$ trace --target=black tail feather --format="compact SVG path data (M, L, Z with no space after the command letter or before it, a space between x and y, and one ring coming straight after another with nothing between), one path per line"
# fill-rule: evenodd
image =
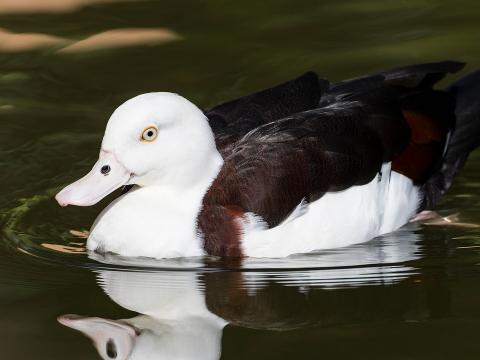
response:
M454 61L439 62L411 65L387 70L373 75L369 75L342 81L337 83L331 84L326 93L322 94L320 102L320 106L326 106L349 94L366 93L381 89L384 91L386 86L391 86L395 87L400 91L407 93L414 90L426 90L431 89L433 85L441 79L448 73L455 73L464 67L465 63Z
M428 208L434 206L451 185L455 177L463 167L470 153L480 145L480 70L467 75L456 82L449 87L448 91L454 95L456 99L456 122L455 129L451 135L445 155L442 162L441 168L424 184L423 188L425 196L425 207Z
M392 85L401 86L409 88L431 88L434 84L440 80L448 73L455 73L462 69L466 64L462 62L452 61L444 61L439 62L419 64L396 68L379 73L384 76L387 83Z

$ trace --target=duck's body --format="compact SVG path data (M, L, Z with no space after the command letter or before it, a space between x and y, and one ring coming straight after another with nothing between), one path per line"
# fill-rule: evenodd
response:
M419 204L419 188L406 177L391 170L390 164L385 164L382 169L382 175L377 175L370 183L360 186L354 186L344 191L327 193L320 199L310 203L301 203L295 211L279 225L271 228L259 217L252 213L247 213L238 219L238 227L232 230L242 232L230 234L229 238L234 240L229 248L220 248L228 256L282 257L297 253L303 253L315 250L345 246L369 240L379 235L394 231L409 221L417 212ZM131 190L116 200L101 213L92 228L87 245L89 250L107 251L126 256L167 257L199 256L222 253L208 251L205 247L205 236L197 226L197 220L202 207L201 200L192 193L174 193L162 188L152 187L145 187ZM212 245L222 247L226 244L219 238L219 243Z
M135 184L140 186L124 194L103 211L92 228L87 244L88 249L112 252L127 256L168 257L209 255L236 256L279 257L301 252L350 245L396 230L427 205L432 205L449 186L454 176L478 141L479 125L463 118L460 124L476 131L467 137L455 138L455 93L431 89L432 85L447 73L459 70L463 64L449 62L414 66L331 85L310 73L286 84L221 105L204 114L191 103L177 95L166 93L145 94L128 101L116 110L108 124L99 161L89 175L56 196L61 204L88 205L121 185ZM92 182L102 182L100 194L87 195ZM452 160L456 155L463 160L457 163ZM452 144L455 151L451 154L447 151ZM103 174L106 164L110 170Z

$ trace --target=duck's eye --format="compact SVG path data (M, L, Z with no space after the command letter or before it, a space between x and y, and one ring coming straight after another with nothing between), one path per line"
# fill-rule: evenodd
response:
M149 127L145 129L142 134L141 140L150 142L155 140L158 134L158 130L154 127Z

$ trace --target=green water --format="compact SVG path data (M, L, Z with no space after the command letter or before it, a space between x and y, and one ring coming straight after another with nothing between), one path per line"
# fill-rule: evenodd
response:
M415 1L148 1L26 1L23 9L18 2L0 0L0 87L0 359L99 359L97 351L89 339L57 322L57 316L73 313L108 319L131 319L144 312L144 341L136 341L131 359L184 358L187 353L198 359L206 358L244 359L478 359L480 323L480 230L474 227L442 226L413 226L365 244L282 260L250 261L242 271L238 265L207 260L149 262L137 260L90 258L82 252L84 241L69 234L68 229L85 230L111 198L92 208L59 208L51 196L63 186L87 172L95 160L105 124L112 110L129 97L148 91L171 91L181 94L204 108L282 82L311 69L334 81L405 64L448 59L467 61L467 71L480 68L480 5L474 1L419 0ZM459 222L480 224L480 152L475 153L437 209L443 216L459 213ZM113 47L111 38L103 37L102 49L83 40L105 31L128 28L161 28L153 41L141 36L123 47ZM191 318L180 320L178 315L192 308L199 310ZM119 341L108 328L101 328L103 336ZM214 332L207 317L216 316L219 324Z

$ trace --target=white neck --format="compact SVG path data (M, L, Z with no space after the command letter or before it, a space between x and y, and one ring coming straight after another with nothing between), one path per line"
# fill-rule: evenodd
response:
M192 160L187 167L180 163L175 166L170 166L167 172L159 171L152 171L140 179L139 185L143 187L150 186L155 186L167 189L180 195L185 192L193 192L202 198L219 172L223 164L223 159L216 148L210 151L206 154L203 153L192 156ZM135 178L130 182L135 184Z

